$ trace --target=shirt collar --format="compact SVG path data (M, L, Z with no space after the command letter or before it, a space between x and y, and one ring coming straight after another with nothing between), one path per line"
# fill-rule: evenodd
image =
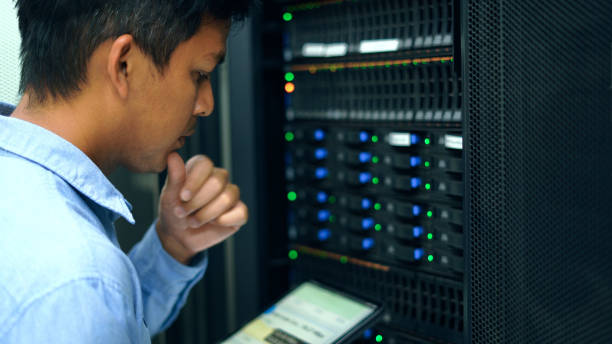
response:
M87 155L72 144L54 133L32 123L11 117L0 116L0 148L34 162L53 172L64 180L77 190L97 204L124 218L131 224L135 223L131 210L131 206ZM0 103L0 115L7 115L14 111L14 107L7 104Z

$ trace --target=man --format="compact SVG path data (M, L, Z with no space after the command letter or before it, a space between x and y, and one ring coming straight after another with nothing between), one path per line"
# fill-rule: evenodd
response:
M207 262L204 251L232 234L247 221L247 208L240 200L238 187L228 182L228 171L217 168L204 156L193 157L185 164L176 152L194 131L197 117L210 115L214 105L209 76L225 55L226 41L232 20L244 19L249 7L248 1L196 0L16 0L22 42L22 99L9 117L0 116L0 315L0 343L147 343L152 335L164 329L175 319L191 288L203 275ZM160 196L159 215L142 240L127 256L119 249L113 223L120 216L133 223L130 206L106 178L119 165L138 172L168 170L168 178Z

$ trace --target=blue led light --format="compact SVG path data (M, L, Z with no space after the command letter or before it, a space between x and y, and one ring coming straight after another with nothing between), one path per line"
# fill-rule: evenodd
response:
M370 182L372 178L372 177L371 173L367 172L361 172L359 175L359 180L361 184L365 184Z
M421 178L415 177L413 178L411 178L411 187L413 188L417 188L421 185L422 181Z
M372 206L372 202L371 200L367 198L363 198L361 202L361 205L362 209L366 210L370 208Z
M330 216L330 212L327 210L319 210L317 214L317 217L318 221L323 222L328 220Z
M419 260L423 257L425 253L423 249L419 248L414 250L414 258L415 260Z
M313 137L315 141L322 141L325 137L325 132L321 129L316 129L314 132Z
M319 191L316 196L318 204L319 203L323 203L327 202L327 199L328 197L326 193L322 191Z
M373 330L370 328L371 329L366 329L363 334L363 338L366 339L368 339L372 338L373 334Z
M411 134L410 141L411 139L411 144L418 144L420 141L420 136L419 136L415 134Z
M370 161L372 157L372 154L368 152L362 152L360 153L359 154L359 161L362 163L366 163Z
M410 163L411 167L415 167L420 165L421 163L421 158L416 156L414 156L410 158Z
M416 227L413 227L413 234L414 238L418 238L419 237L423 234L424 230L423 227L418 226L414 226Z
M320 167L315 170L315 177L318 179L323 179L327 177L328 176L328 172L327 168L323 167Z
M422 209L419 205L415 205L412 207L413 215L416 216L417 216L421 214Z
M370 137L368 133L364 131L361 131L359 134L359 138L360 142L364 143L368 141Z
M364 250L368 250L372 248L374 245L374 239L370 238L364 238L362 241L362 247Z
M371 228L373 227L375 223L373 218L363 218L362 221L361 226L362 224L362 229L366 230Z
M323 148L317 148L314 153L315 159L320 160L327 158L328 154L328 153L327 149Z
M324 229L320 229L317 234L317 236L318 240L323 241L325 241L330 238L331 234L331 232L329 229L325 228Z

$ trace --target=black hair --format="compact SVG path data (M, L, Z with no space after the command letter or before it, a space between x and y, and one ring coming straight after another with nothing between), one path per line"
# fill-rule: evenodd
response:
M161 73L169 62L172 53L179 44L195 35L200 26L205 14L216 19L242 21L248 14L251 4L250 0L56 0L16 0L21 38L21 71L20 92L31 91L33 97L30 101L45 102L47 97L68 99L80 90L82 85L87 82L87 64L92 54L99 45L109 39L118 37L123 34L131 34L139 48L150 57Z

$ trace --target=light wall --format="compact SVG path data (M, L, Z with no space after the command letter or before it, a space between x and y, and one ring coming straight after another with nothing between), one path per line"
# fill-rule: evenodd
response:
M20 69L19 52L21 39L19 33L16 12L14 8L14 2L11 0L2 0L0 3L0 102L16 104L19 98L18 92L20 73Z

